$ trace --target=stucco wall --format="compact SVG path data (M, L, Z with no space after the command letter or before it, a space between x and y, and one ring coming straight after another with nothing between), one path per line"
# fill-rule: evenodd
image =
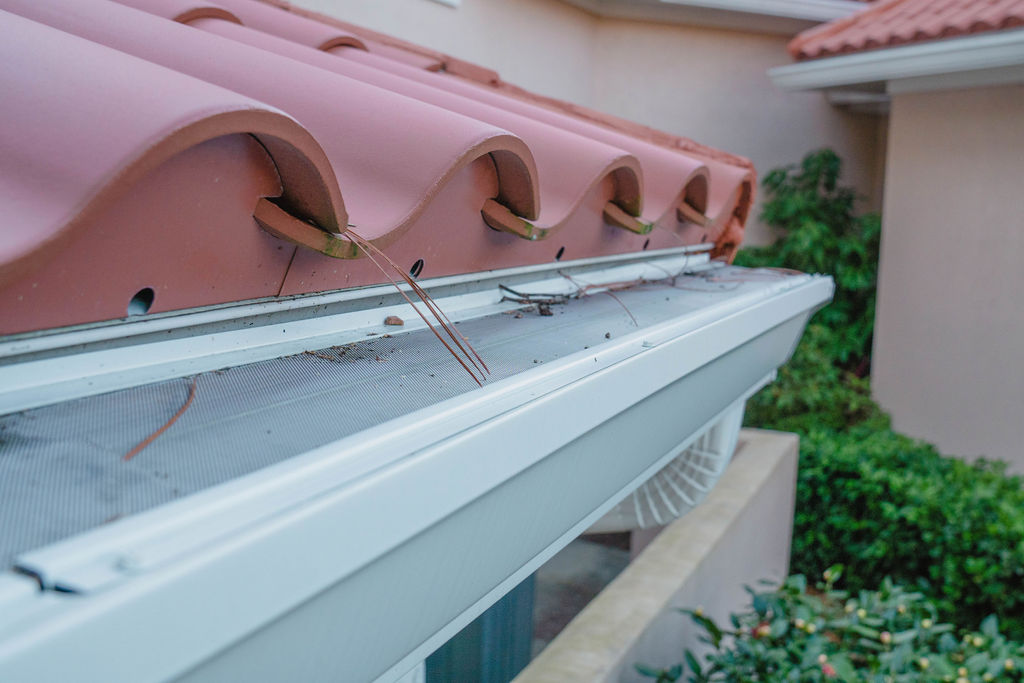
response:
M945 452L968 456L985 455L1009 460L1017 472L1024 472L1024 241L1024 85L894 96L889 137L873 377L875 397L892 415L896 429L934 442Z
M463 0L457 9L427 0L292 0L297 4L378 30L493 68L506 80L535 91L606 111L752 158L761 175L775 166L798 161L807 151L828 144L847 160L847 180L869 198L867 206L876 208L880 197L880 153L878 117L845 112L828 104L821 93L785 93L776 89L764 73L768 67L791 62L785 50L787 36L600 18L556 0ZM755 219L760 210L755 207L747 236L748 244L770 242L770 232Z
M775 88L766 75L767 68L792 62L785 49L788 37L784 36L640 22L610 21L599 24L592 107L688 137L751 158L761 176L773 168L799 161L806 152L826 145L835 148L845 161L845 179L869 199L865 206L876 209L880 198L879 157L884 149L878 144L879 116L846 112L829 104L821 93L788 93ZM770 242L771 233L755 219L760 213L759 205L752 212L747 234L747 244Z

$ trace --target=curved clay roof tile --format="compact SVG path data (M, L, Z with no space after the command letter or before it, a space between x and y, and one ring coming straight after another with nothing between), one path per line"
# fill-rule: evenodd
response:
M559 258L587 258L714 241L716 256L732 258L753 198L754 170L747 160L599 112L533 94L501 81L493 71L340 22L249 0L122 0L0 0L0 6L25 16L0 26L21 36L0 47L5 63L0 140L0 194L16 215L0 243L0 334L124 317L127 302L147 290L152 312L381 283L387 279L344 233L356 232L388 250L396 262L438 276L528 265Z
M341 51L338 56L390 72L475 101L485 103L497 108L590 140L599 142L632 155L639 160L645 181L643 192L643 219L650 223L657 223L672 212L687 195L687 188L694 177L704 173L702 161L679 152L663 148L601 126L504 95L499 91L458 78L408 68L404 65L380 58L372 54Z
M346 62L356 62L373 68L376 72L342 72L506 128L522 137L534 151L537 158L542 186L542 208L546 208L555 194L545 191L546 166L541 159L543 147L534 143L521 125L508 120L508 114L514 114L533 125L544 124L562 131L562 137L573 135L594 143L599 142L638 158L648 185L642 189L645 202L644 221L651 223L663 222L677 214L681 219L705 212L708 183L733 183L722 191L728 196L741 196L740 183L752 186L753 168L748 161L629 122L573 105L552 100L555 110L530 100L545 100L498 82L497 73L444 56L447 74L433 74L372 50L368 53L332 50ZM292 7L289 13L260 0L224 0L243 20L248 28L309 45L310 41L295 38L315 31L313 27L337 24L335 20ZM281 44L223 26L220 33L307 61L313 61L309 55L299 57ZM745 169L739 174L720 174L720 179L710 178L702 163L706 157ZM461 75L480 84L500 84L500 88L478 86L451 74ZM505 118L482 111L481 104L490 105L492 112L505 112ZM382 72L403 78L386 84ZM619 201L615 203L627 213L637 215ZM321 59L314 62L319 66L333 68ZM445 99L445 94L461 96L458 100ZM417 91L410 81L421 84ZM560 175L564 172L555 166L555 173Z
M364 40L351 31L319 22L307 20L268 4L262 3L240 3L232 0L221 3L242 19L242 23L251 28L262 31L267 24L279 23L280 35L288 40L320 50L326 50L338 46L354 47L364 50L368 49ZM154 0L117 0L147 10L154 5Z
M323 15L295 6L284 0L268 0L259 3L278 11L278 14L265 14L270 24L279 19L281 14L310 18L316 23L351 33L359 37L370 51L416 68L432 71L441 70L449 57L438 51L404 41L395 37L342 21L334 17ZM250 25L260 30L268 30L265 24L257 25L258 17L249 15Z
M240 19L221 4L217 3L198 2L194 0L160 0L163 7L162 16L180 23L187 23L200 18L214 18L226 20L235 23L241 23Z
M0 199L8 215L0 225L0 273L6 283L46 257L49 246L131 189L132 182L174 155L207 140L234 133L249 133L259 137L279 168L286 202L327 225L346 225L347 217L329 162L313 138L290 117L249 98L6 12L0 12L0 61L0 91L6 93L0 102ZM141 81L151 85L145 92L137 87Z
M364 83L117 4L95 0L0 0L0 6L116 49L230 89L282 109L299 121L320 143L331 162L345 199L351 222L357 225L365 238L376 240L402 232L425 208L455 172L478 158L489 155L493 160L499 186L497 199L517 215L532 220L540 213L536 171L531 151L522 140L502 129Z
M121 4L132 7L181 23L189 24L198 19L227 19L239 24L248 22L233 10L231 1L225 2L217 0L217 5L197 5L191 0L113 0ZM291 39L321 50L342 46L366 50L366 45L359 37L352 33L314 22L298 28L291 32ZM283 13L272 6L261 4L265 12L276 14ZM211 11L203 11L215 7L224 15ZM249 18L254 15L250 11Z
M206 20L195 24L199 28L383 88L510 131L524 140L533 152L537 167L541 209L531 229L531 238L558 229L575 211L591 188L610 175L615 176L613 204L622 211L609 210L623 226L636 230L642 229L640 222L628 218L640 215L642 200L641 165L637 159L622 150L497 107L349 60L326 54L275 36L217 20ZM487 204L484 217L498 229L523 225L508 208Z

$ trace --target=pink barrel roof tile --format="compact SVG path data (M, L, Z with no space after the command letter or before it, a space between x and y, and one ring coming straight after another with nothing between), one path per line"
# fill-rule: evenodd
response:
M174 155L207 140L238 133L254 135L279 157L279 169L289 167L288 156L304 160L275 181L277 195L289 193L280 184L302 186L290 200L301 205L303 192L314 191L322 195L307 207L327 222L347 223L347 215L331 167L321 147L295 120L280 111L239 94L9 13L0 11L0 54L4 68L0 69L0 91L6 93L0 102L0 197L7 213L0 225L0 285L25 272L80 223L130 189L131 184ZM152 86L145 91L137 87L142 81Z
M352 221L365 226L372 239L402 228L424 208L445 178L480 155L494 154L500 181L510 186L499 190L520 214L533 219L539 211L531 152L521 140L502 129L471 118L448 112L352 79L288 59L111 2L92 0L1 0L0 6L111 48L243 94L292 114L320 143L330 158Z
M636 124L553 99L534 95L501 81L494 72L442 55L436 55L444 64L445 74L434 74L382 56L373 49L365 52L332 48L332 53L372 67L378 72L386 71L407 79L401 90L410 93L410 79L430 86L427 92L437 97L442 90L462 96L463 101L486 102L497 111L508 111L553 126L566 133L572 133L628 151L640 160L646 182L644 219L654 222L684 200L705 212L707 172L705 161L711 159L725 162L721 168L731 166L744 169L739 178L723 173L718 184L747 184L747 194L753 191L752 167L747 160ZM292 7L292 17L276 16L269 4L252 0L228 0L222 4L243 19L244 26L281 36L300 35L302 25L327 20L319 15ZM712 231L726 222L730 208L721 203L712 217ZM680 176L679 170L685 159L692 163L693 173ZM242 32L222 25L221 31L239 36ZM450 78L453 73L461 75L460 71L471 74L463 78ZM730 195L736 187L731 186L725 194ZM364 30L347 25L353 32Z
M0 334L124 317L126 301L144 286L156 292L152 312L381 283L386 278L350 239L356 231L406 266L423 259L425 276L437 276L539 263L559 257L582 258L713 241L718 255L729 259L739 243L754 191L754 170L747 160L627 121L522 90L501 80L492 70L310 12L255 0L0 0L11 20L0 22L3 90L0 173L0 194L19 214L0 231Z
M789 45L789 51L796 59L812 59L985 32L1024 27L1024 0L877 0L864 11L811 29L800 34Z

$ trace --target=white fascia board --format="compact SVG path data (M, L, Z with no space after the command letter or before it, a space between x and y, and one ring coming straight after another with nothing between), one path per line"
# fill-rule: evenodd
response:
M682 5L737 12L822 22L835 20L865 9L865 4L854 0L659 0L665 4Z
M969 87L977 81L986 85L995 84L986 74L1002 74L999 82L1010 82L1023 76L1019 67L1024 66L1024 30L1012 30L939 40L926 43L882 49L803 62L769 69L768 74L777 87L787 90L808 90L850 86L863 86L887 83L889 92L903 92L946 88Z
M824 21L842 18L865 8L865 3L848 0L562 0L600 17L702 26L791 36Z

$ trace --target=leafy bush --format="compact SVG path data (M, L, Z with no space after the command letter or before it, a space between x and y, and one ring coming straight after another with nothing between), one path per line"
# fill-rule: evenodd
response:
M744 249L737 254L736 263L740 265L785 267L805 272L831 274L836 281L836 292L833 302L814 317L830 334L820 333L817 340L823 352L844 367L856 366L869 356L874 320L874 307L881 222L877 214L856 215L854 209L857 196L853 189L839 185L842 162L833 150L823 149L807 155L799 165L772 170L764 179L762 185L769 199L764 206L761 218L781 232L781 238L769 246Z
M836 332L813 317L791 360L780 369L776 381L766 387L748 401L745 420L748 425L804 433L812 429L842 430L851 425L870 424L880 429L888 429L889 419L871 398L869 382L836 364L828 350L836 344Z
M793 576L774 592L753 593L752 609L731 616L732 629L723 628L697 610L688 612L706 633L703 639L714 648L702 664L692 652L685 652L690 683L758 681L875 681L896 683L914 681L1024 681L1024 645L1009 640L1000 633L997 618L988 617L977 632L956 630L951 624L938 623L935 607L919 592L911 592L886 580L877 591L862 591L854 596L833 587L840 569L826 570L826 582L810 592L802 575ZM683 664L664 671L638 665L638 671L663 683L678 681L684 674Z
M878 217L854 217L853 192L838 185L841 163L834 153L826 150L810 154L799 167L771 171L764 183L769 197L762 216L781 230L781 239L773 246L741 251L736 263L753 266L777 266L834 274L837 286L835 301L813 317L791 361L779 371L779 379L748 401L746 424L797 432L802 437L792 558L793 570L815 576L824 567L839 563L847 567L847 588L856 591L879 585L887 576L925 590L943 618L974 627L986 614L998 614L1008 632L1024 638L1024 493L1019 477L1006 477L1001 465L982 461L974 464L940 456L934 448L891 431L888 418L871 399L869 382L863 376L870 350L878 242Z
M1020 477L1006 477L1003 464L982 461L972 464L939 455L933 447L870 425L859 425L842 432L812 428L802 433L792 556L793 571L816 571L839 561L847 566L848 586L856 591L888 577L923 588L935 602L942 617L972 627L991 612L999 615L1008 631L1019 638L1024 632L1024 491Z
M811 429L845 430L850 425L865 423L880 429L888 429L888 418L871 399L867 373L873 327L880 225L878 215L855 216L855 192L839 184L842 162L833 151L825 149L808 154L800 165L770 171L762 183L768 197L761 218L780 230L780 238L772 245L740 250L735 263L751 267L781 267L833 275L836 285L833 302L813 316L791 361L780 370L778 380L753 397L747 407L747 424L805 433Z

